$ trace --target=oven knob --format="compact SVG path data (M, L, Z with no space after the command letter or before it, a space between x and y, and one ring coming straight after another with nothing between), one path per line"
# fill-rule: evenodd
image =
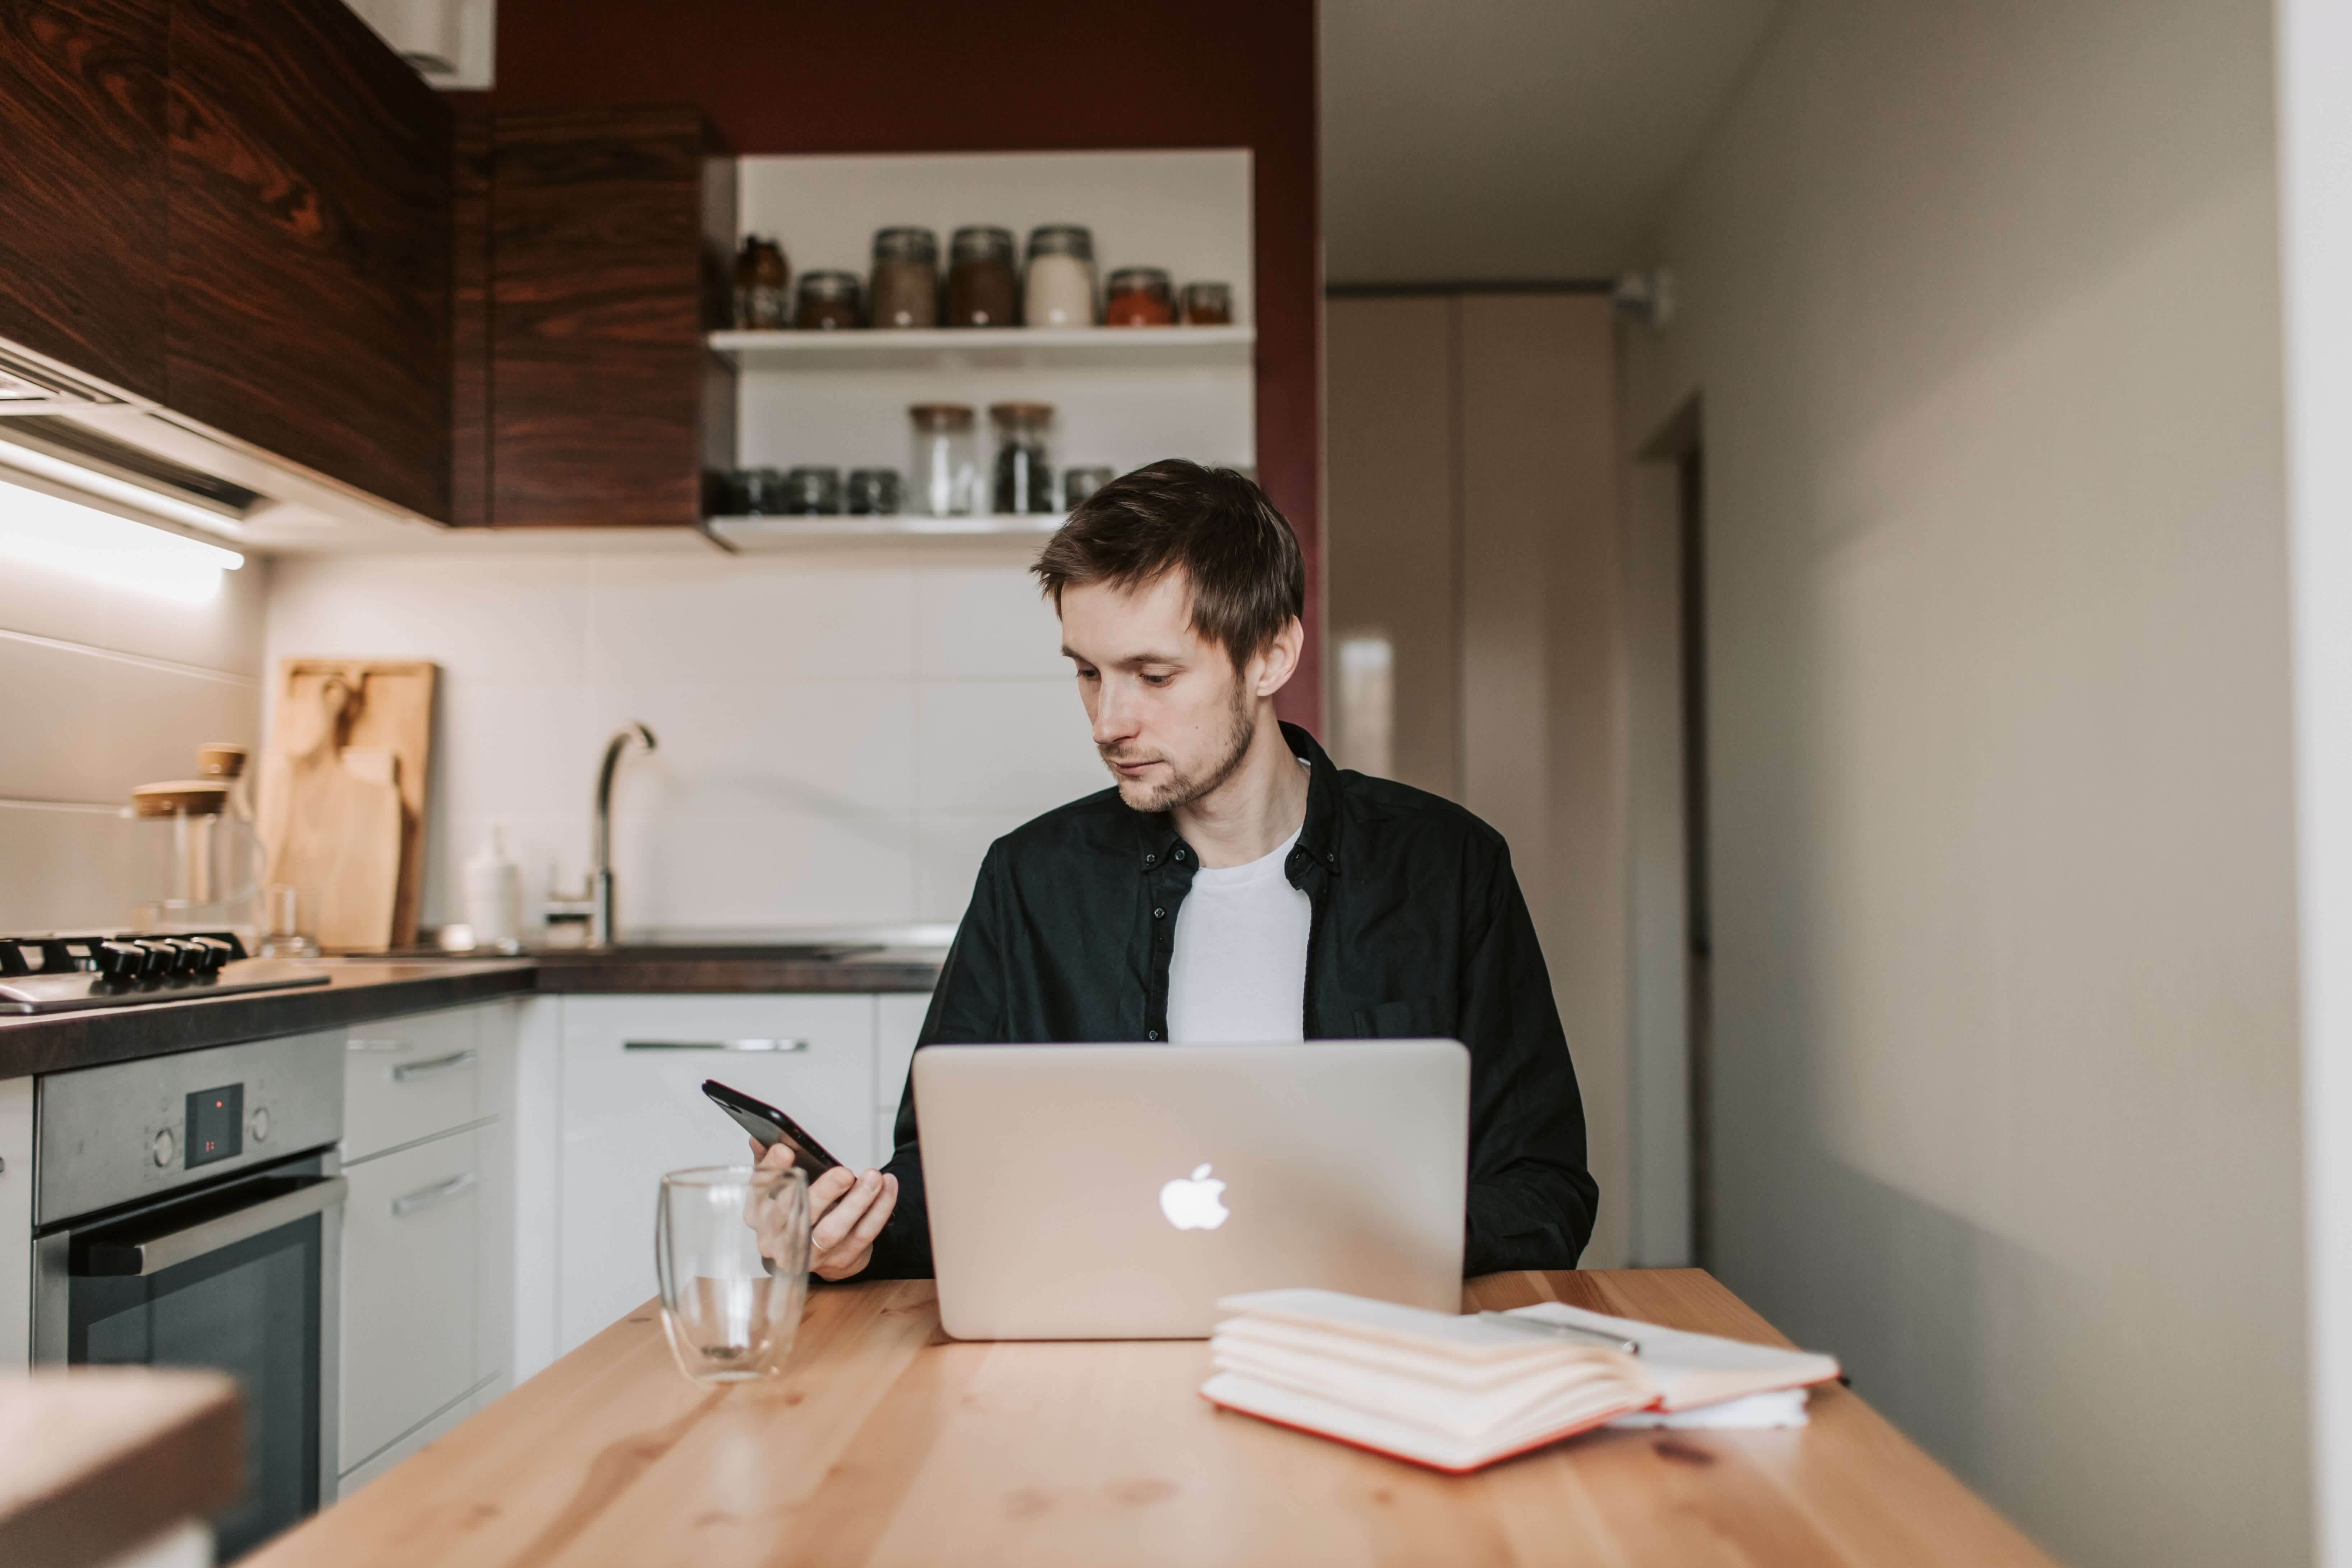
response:
M152 1146L152 1157L154 1164L159 1167L169 1167L173 1162L176 1152L176 1141L173 1133L168 1128L156 1132Z
M268 1136L271 1123L269 1111L266 1106L254 1109L249 1120L249 1130L252 1138L256 1143L266 1142Z
M108 978L119 980L135 978L144 970L148 956L145 950L132 943L115 942L101 942L92 947L92 963L99 973Z

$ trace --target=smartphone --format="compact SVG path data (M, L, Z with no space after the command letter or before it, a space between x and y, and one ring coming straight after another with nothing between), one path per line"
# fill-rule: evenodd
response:
M757 1142L764 1151L781 1141L793 1152L794 1164L812 1181L830 1169L842 1163L783 1111L714 1079L703 1083L703 1093Z

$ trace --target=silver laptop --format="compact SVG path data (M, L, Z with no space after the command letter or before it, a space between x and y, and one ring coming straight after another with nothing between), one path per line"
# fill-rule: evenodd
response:
M940 1046L919 1051L912 1065L925 1189L943 1327L959 1340L1205 1337L1225 1294L1285 1287L1318 1287L1449 1311L1460 1310L1466 1173L1469 1053L1450 1039L1202 1046Z

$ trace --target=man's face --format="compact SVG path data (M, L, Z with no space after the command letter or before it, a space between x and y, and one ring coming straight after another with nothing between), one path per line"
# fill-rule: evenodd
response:
M1172 572L1133 592L1101 584L1067 587L1060 595L1064 654L1073 660L1096 745L1113 774L1124 803L1140 812L1166 811L1189 804L1220 786L1237 770L1250 742L1255 716L1252 690L1260 660L1237 672L1224 647L1203 639L1191 626L1191 589L1181 572Z

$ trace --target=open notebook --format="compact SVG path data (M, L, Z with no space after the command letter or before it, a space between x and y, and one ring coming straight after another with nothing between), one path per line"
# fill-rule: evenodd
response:
M1451 1472L1467 1471L1639 1411L1675 1414L1811 1385L1840 1375L1834 1359L1676 1331L1549 1302L1501 1314L1457 1316L1324 1290L1284 1289L1225 1298L1218 1306L1236 1315L1218 1324L1211 1343L1215 1372L1201 1393L1219 1405ZM1544 1324L1566 1324L1599 1337L1566 1336ZM1603 1340L1635 1343L1631 1353Z

